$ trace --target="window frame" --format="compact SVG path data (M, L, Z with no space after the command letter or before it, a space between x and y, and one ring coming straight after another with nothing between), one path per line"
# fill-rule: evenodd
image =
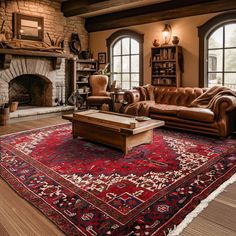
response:
M119 30L114 33L109 37L107 38L106 43L107 43L108 59L110 70L113 66L111 62L112 62L112 51L114 47L115 44L120 40L124 38L129 38L129 39L131 43L131 39L132 39L136 40L139 44L139 86L143 85L143 49L144 35L129 29L125 29L123 30ZM111 81L109 81L110 83L111 84L113 80L113 76L111 76ZM132 56L131 52L128 54L126 54L130 57ZM132 74L130 71L126 74ZM121 58L122 56L124 54L121 54Z
M208 87L208 64L207 60L208 56L208 40L212 34L213 33L219 28L222 27L227 24L236 23L236 11L231 11L233 12L224 13L216 16L212 18L202 25L198 27L199 45L199 87ZM224 45L223 46L223 50L225 50ZM224 67L222 73L224 73Z

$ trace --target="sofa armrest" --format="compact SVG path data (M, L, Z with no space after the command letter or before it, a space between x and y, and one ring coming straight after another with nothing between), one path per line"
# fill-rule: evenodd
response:
M225 114L225 113L233 111L235 108L236 110L236 97L228 95L224 95L215 100L215 101L213 105L212 110L215 114L218 117Z
M140 95L139 91L134 89L135 90L131 90L125 91L124 95L124 99L127 103L128 104L135 103L140 101Z

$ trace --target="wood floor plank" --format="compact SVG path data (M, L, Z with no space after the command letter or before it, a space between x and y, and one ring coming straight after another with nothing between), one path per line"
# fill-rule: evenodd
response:
M210 221L227 228L231 230L236 232L236 209L229 206L216 201L213 201L204 211L200 216ZM222 214L223 212L223 216L222 218Z
M0 236L25 236L29 235L31 236L35 235L52 236L56 235L60 236L64 235L59 229L38 210L22 198L1 179L0 180ZM187 227L180 235L185 236L236 236L236 211L235 207L236 193L236 182L226 188L224 192L223 192L196 218ZM68 121L63 120L62 121L61 116L15 123L7 126L0 126L0 135L8 134L26 130L64 123Z
M235 232L229 229L208 220L199 216L198 217L194 219L190 225L182 232L181 236L234 236L236 235Z
M23 199L13 190L0 178L0 217L1 221L0 230L0 235L20 236L21 235L50 235L54 236L58 235L64 235L58 228L39 211L26 201Z

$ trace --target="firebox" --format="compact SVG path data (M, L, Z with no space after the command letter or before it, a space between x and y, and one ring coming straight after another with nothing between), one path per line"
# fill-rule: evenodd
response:
M18 76L9 82L9 100L12 101L18 101L20 106L21 105L25 105L44 106L51 106L52 102L52 83L46 78L42 76L32 75L20 75L22 76Z

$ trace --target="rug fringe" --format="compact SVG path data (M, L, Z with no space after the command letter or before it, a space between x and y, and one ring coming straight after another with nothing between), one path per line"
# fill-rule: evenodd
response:
M176 236L180 235L185 228L191 223L193 219L199 215L208 205L211 201L215 199L218 195L224 191L227 186L235 182L236 182L236 174L234 174L231 178L226 181L221 185L214 191L205 199L201 201L199 205L191 212L185 217L185 218L179 225L174 227L174 229L170 230L167 236Z

